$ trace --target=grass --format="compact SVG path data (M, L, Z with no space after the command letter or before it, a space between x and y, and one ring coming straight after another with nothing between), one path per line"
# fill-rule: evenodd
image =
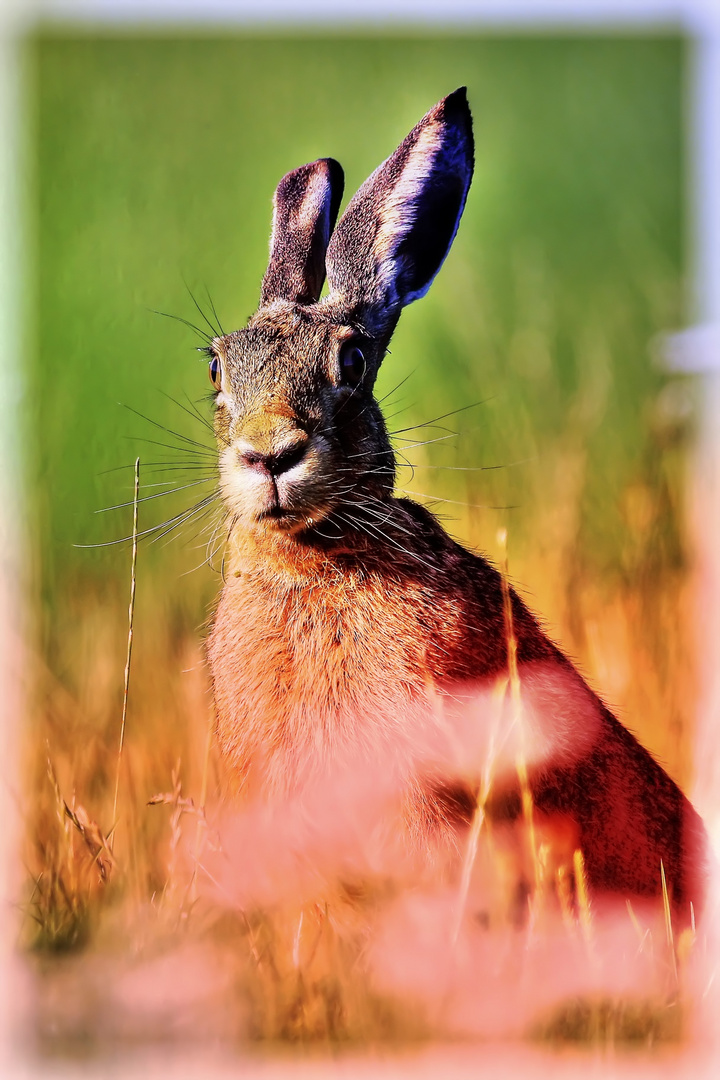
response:
M212 518L186 523L183 543L139 542L131 681L126 631L129 546L76 548L133 534L133 459L142 459L141 497L169 494L139 504L140 534L213 490L214 462L204 368L195 362L193 332L151 309L201 322L183 277L210 318L233 328L254 308L266 253L271 191L284 170L328 152L342 160L351 192L435 99L466 81L477 125L477 168L470 201L453 251L427 298L404 314L380 381L401 464L399 485L431 503L454 533L502 563L557 638L678 781L689 784L694 689L683 476L691 424L690 389L652 365L651 342L683 321L682 126L683 41L671 35L652 38L129 38L47 32L28 43L35 155L35 333L26 418L36 641L26 745L27 892L22 941L40 972L37 1029L48 1050L135 1038L196 1037L353 1045L475 1030L460 995L413 992L392 968L393 945L413 926L441 967L452 951L433 937L446 929L484 965L478 926L514 942L511 857L497 848L497 906L475 923L470 865L466 919L452 917L450 895L396 881L335 882L327 910L319 900L247 909L207 890L195 861L213 862L228 780L211 741L212 716L201 642L220 574L202 566ZM642 1000L584 989L539 1019L518 1000L514 1028L544 1039L650 1042L680 1032L677 984L662 924L641 934L656 993ZM544 961L592 972L587 946L593 915L572 896L558 951ZM536 882L538 919L546 902L559 919L564 893L555 879ZM475 999L468 993L478 1015L493 1016L493 997Z
M115 717L104 737L91 736L92 722L58 683L45 683L44 701L34 714L38 728L29 742L27 864L29 873L23 939L41 982L35 1024L45 1053L102 1052L117 1041L220 1039L226 1043L362 1048L383 1044L407 1046L435 1038L521 1035L554 1045L570 1041L592 1048L640 1044L646 1047L682 1040L688 1003L678 963L687 964L695 937L673 941L664 917L629 911L619 927L598 922L585 888L581 854L575 851L571 865L555 865L552 847L534 830L531 804L510 838L485 823L480 802L461 869L417 875L386 868L348 879L342 865L322 869L314 889L282 885L275 901L239 900L232 885L256 874L257 855L233 836L224 769L213 744L210 699L196 640L187 639L183 675L168 655L164 660L175 675L159 685L153 668L134 667L117 808L114 793L122 709L115 691L106 711ZM530 890L517 905L525 850L531 854ZM283 831L279 829L276 881L283 881ZM73 1004L58 1009L58 994ZM486 965L493 979L477 979Z

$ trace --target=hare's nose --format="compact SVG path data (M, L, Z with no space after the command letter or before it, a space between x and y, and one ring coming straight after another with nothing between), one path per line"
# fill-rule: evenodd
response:
M301 440L295 440L291 444L274 449L270 454L262 452L245 444L239 451L239 457L243 465L276 478L301 463L305 456L309 443L309 439L305 438Z

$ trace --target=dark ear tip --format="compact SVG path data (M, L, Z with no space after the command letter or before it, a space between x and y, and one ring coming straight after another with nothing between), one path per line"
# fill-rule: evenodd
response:
M473 121L467 98L467 87L463 85L440 101L433 112L444 124L455 129L464 143L468 157L472 166L474 150Z
M443 99L446 105L458 106L467 105L467 86L462 85Z
M461 122L466 126L471 126L472 122L472 117L467 98L467 87L462 86L447 96L439 103L438 108L446 120L452 120Z
M314 173L322 173L327 179L331 186L339 185L341 188L344 184L344 172L339 162L332 158L322 158L314 161L295 171L307 175Z
M344 183L344 174L342 168L338 162L331 158L322 158L298 167L284 175L277 189L281 191L307 181L311 175L321 173L325 175L331 183Z
M344 172L342 167L338 161L332 158L319 159L317 164L321 164L325 167L332 184L344 184Z

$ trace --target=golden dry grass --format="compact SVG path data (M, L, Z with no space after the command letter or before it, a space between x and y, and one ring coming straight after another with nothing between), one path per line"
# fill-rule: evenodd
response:
M228 781L213 744L211 699L199 633L170 625L161 603L145 603L136 636L116 818L113 811L121 717L125 626L103 596L86 591L63 653L76 662L63 681L38 659L33 673L32 706L25 746L26 861L28 880L21 938L37 973L37 1026L48 1050L125 1038L220 1038L369 1046L378 1040L405 1041L442 1034L476 1033L459 1004L468 994L465 974L442 995L405 985L392 950L416 915L416 900L435 912L403 945L411 956L429 935L428 956L472 948L472 915L447 902L468 886L455 877L441 897L403 876L335 882L319 896L246 907L206 884L219 857L242 863L243 851L222 852L217 829L227 802ZM574 582L572 601L552 588L553 576L528 555L516 577L547 583L535 593L595 686L605 690L642 739L682 783L688 780L694 678L687 645L688 581L669 575L651 588L602 592L587 581ZM548 1008L517 1006L517 1023L501 1018L507 1032L555 1040L656 1042L682 1033L681 982L662 928L629 913L627 921L648 964L642 995L582 982L552 997ZM561 965L577 964L591 972L599 945L593 945L593 915L580 888L570 897L562 873L549 861L549 876L536 866L534 891L528 899L533 932ZM483 928L517 944L516 847L486 831L497 886L494 906L483 911ZM513 1000L513 973L504 967L495 994ZM541 841L530 833L534 859L547 860ZM679 944L683 964L692 944L686 935ZM438 925L446 925L447 937L438 945ZM559 924L565 937L552 945ZM559 542L554 557L565 558Z

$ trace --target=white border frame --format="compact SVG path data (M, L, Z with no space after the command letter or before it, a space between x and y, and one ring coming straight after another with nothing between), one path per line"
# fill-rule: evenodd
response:
M22 711L22 461L18 459L23 344L19 314L22 309L21 166L20 122L22 103L19 43L38 21L144 31L157 27L261 27L270 29L375 27L378 31L466 27L478 31L556 32L643 31L672 27L684 29L694 40L694 80L691 94L693 243L697 319L702 328L676 337L668 351L671 365L682 371L702 371L705 382L698 453L696 505L705 508L697 527L701 571L707 584L701 633L706 643L703 662L706 678L698 725L704 760L698 763L701 808L716 827L720 824L720 799L714 781L720 774L720 666L715 655L720 637L720 297L720 0L0 0L0 823L0 904L6 917L15 900L17 812L9 781L17 775L14 731ZM12 1057L22 1004L22 974L13 965L12 918L0 917L0 1073L7 1077L40 1075L27 1059ZM208 1075L208 1061L160 1058L140 1063L141 1076L202 1077ZM282 1075L287 1071L280 1065L260 1061L219 1064L213 1075ZM489 1075L528 1074L528 1048L521 1048ZM292 1067L293 1075L334 1076L335 1068L319 1064ZM121 1077L138 1073L138 1063L130 1058L110 1069L104 1062L103 1073ZM371 1061L349 1069L348 1075L391 1074ZM392 1075L431 1075L420 1062L392 1069ZM693 1062L694 1075L713 1075L713 1066ZM444 1070L447 1075L475 1075L466 1065ZM75 1070L75 1075L99 1075L92 1064ZM618 1060L610 1064L614 1077L624 1073ZM554 1062L554 1076L567 1075L559 1060ZM51 1073L68 1076L69 1072L58 1065Z

